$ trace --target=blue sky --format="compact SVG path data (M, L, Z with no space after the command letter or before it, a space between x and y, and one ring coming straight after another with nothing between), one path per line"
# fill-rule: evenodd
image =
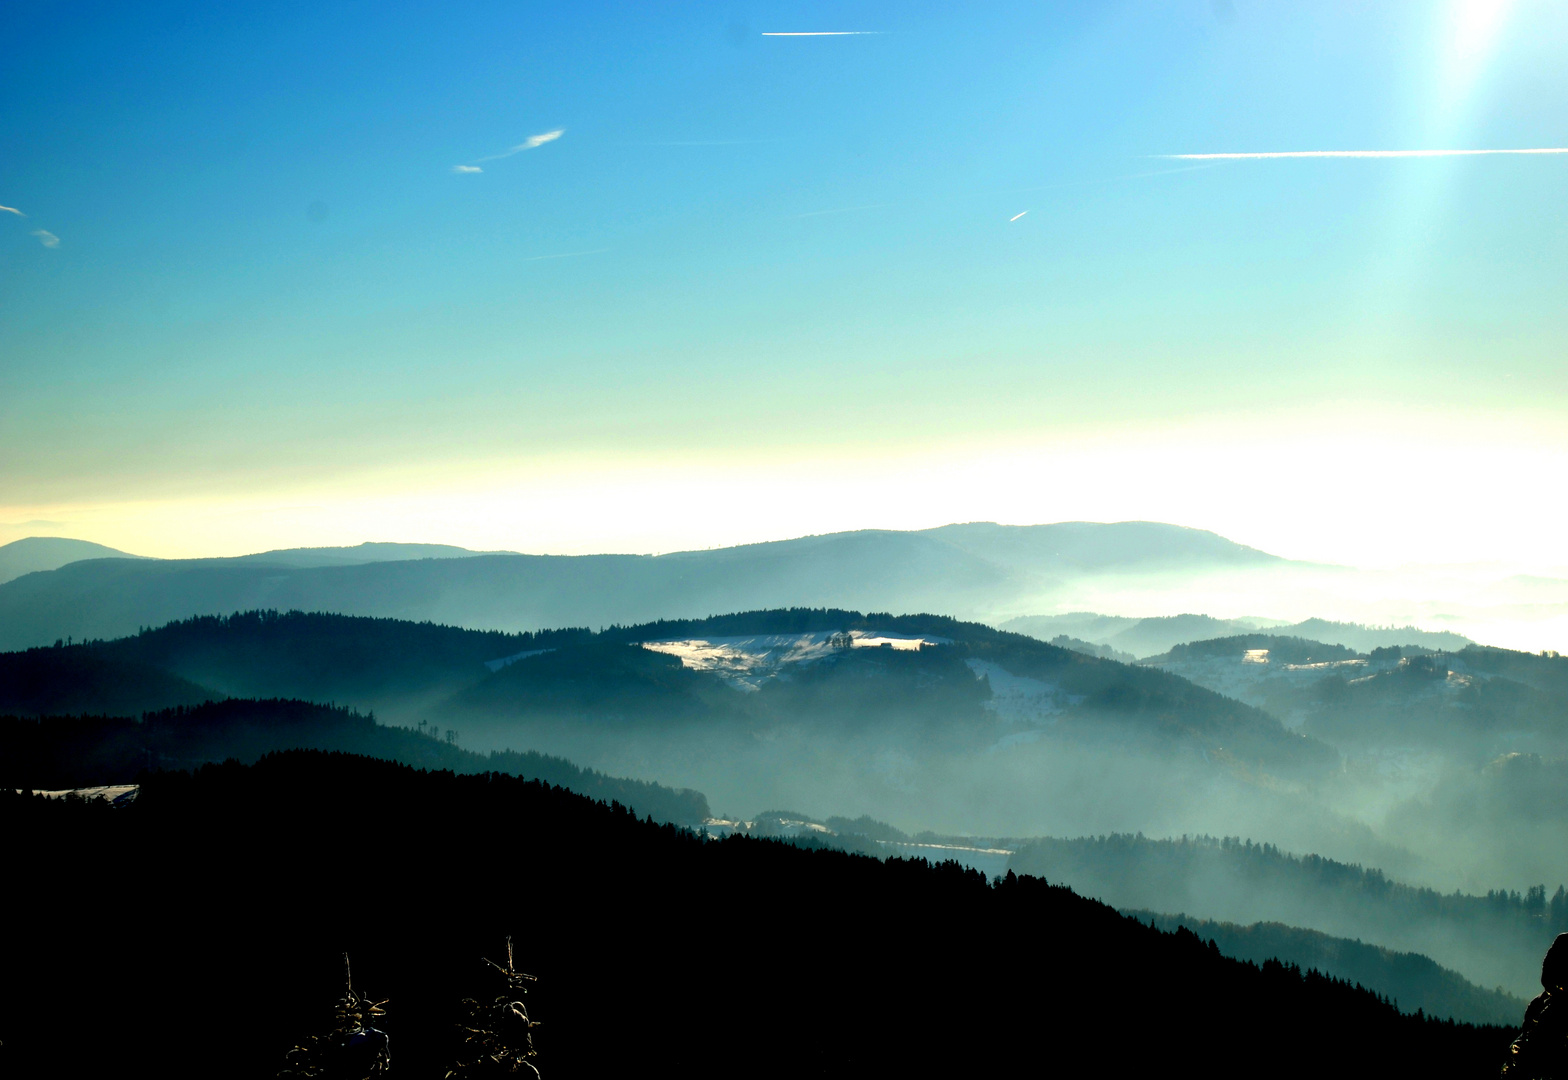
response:
M657 550L849 527L929 525L962 518L1164 517L1315 558L1542 556L1557 519L1530 492L1564 457L1568 156L1191 163L1161 156L1199 151L1568 147L1568 9L1545 3L1276 4L1188 1L1153 4L191 5L12 4L0 79L0 206L0 270L0 542L44 530L158 554L227 553L279 545L404 538L534 550ZM1345 473L1371 461L1416 461L1518 504L1433 541L1439 509L1344 494ZM765 37L807 29L873 31L840 37ZM1238 491L1226 469L1248 461L1251 490ZM561 136L500 158L535 135Z

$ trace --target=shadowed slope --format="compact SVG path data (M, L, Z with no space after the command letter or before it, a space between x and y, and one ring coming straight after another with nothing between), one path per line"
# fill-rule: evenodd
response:
M441 768L464 774L494 772L543 780L595 798L614 799L658 820L696 826L711 815L702 793L608 776L552 756L529 752L472 753L440 738L440 732L387 727L350 710L297 701L232 699L191 708L172 709L135 718L101 716L22 718L0 716L0 787L53 790L128 783L148 768L177 769L234 759L250 764L268 753L298 749L356 753L424 768Z
M128 809L0 794L0 828L15 839L8 865L33 887L14 895L13 916L30 930L0 942L8 978L0 988L8 1051L23 1074L34 1075L65 1044L78 1071L195 1076L264 1076L334 996L338 953L351 952L357 988L391 1000L386 1024L399 1073L434 1076L451 1051L460 997L470 995L505 934L515 934L522 964L540 977L529 1008L548 1022L540 1041L541 1061L576 1077L644 1074L651 1053L662 1070L692 1077L971 1075L981 1071L1117 1075L1196 1070L1222 1076L1473 1076L1491 1069L1509 1034L1404 1016L1368 992L1272 963L1258 968L1227 959L1189 933L1164 934L1042 881L1010 877L995 887L957 866L879 860L741 838L711 843L536 784L500 777L457 777L320 754L295 754L149 780ZM74 1004L83 970L134 976L136 987L84 1032ZM244 1053L234 1053L234 1008L244 1003ZM216 947L225 963L220 993L193 992L212 985ZM101 903L104 882L116 885L116 904ZM57 851L78 854L61 869Z
M1224 955L1260 964L1272 958L1365 986L1396 1002L1400 1010L1472 1022L1517 1026L1523 1017L1527 1001L1496 989L1484 989L1421 954L1394 950L1269 921L1247 925L1131 910L1129 914L1168 932L1184 927L1202 938L1214 941Z

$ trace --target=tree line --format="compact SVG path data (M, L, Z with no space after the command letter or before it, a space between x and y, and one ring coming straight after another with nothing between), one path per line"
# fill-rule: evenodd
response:
M717 841L543 784L499 774L460 775L333 753L297 751L147 776L130 807L0 791L11 932L0 938L0 1033L13 1075L108 1075L151 1070L164 1077L268 1076L341 990L340 954L353 954L356 987L389 1005L385 1023L400 1076L426 1077L451 1058L475 962L508 933L539 982L540 1050L553 1067L581 1077L619 1077L652 1070L697 1078L1049 1072L1110 1076L1192 1069L1229 1076L1490 1076L1512 1032L1403 1015L1387 1001L1348 983L1284 965L1238 963L1188 931L1165 933L1041 879L1011 874L994 883L958 865L869 858L742 837Z

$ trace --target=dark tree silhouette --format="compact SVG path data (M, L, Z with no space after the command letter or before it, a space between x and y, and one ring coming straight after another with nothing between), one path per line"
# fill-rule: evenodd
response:
M304 1078L308 1080L366 1080L384 1075L390 1066L389 1037L371 1023L386 1015L386 1000L376 1001L363 996L354 990L349 956L346 952L343 956L344 991L334 1008L332 1029L323 1034L311 1036L288 1052L286 1066L277 1074L281 1078Z
M483 961L502 982L501 993L486 1004L470 997L463 1000L465 1016L459 1026L464 1038L456 1062L445 1074L447 1078L472 1078L514 1076L537 1080L539 1073L532 1061L537 1055L531 1034L538 1024L532 1020L522 999L528 992L528 984L537 981L536 976L516 971L511 936L506 939L506 963L504 967L487 959Z

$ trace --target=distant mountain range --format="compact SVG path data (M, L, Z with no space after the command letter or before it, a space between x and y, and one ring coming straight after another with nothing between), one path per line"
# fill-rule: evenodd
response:
M182 560L190 561L277 565L299 568L356 565L379 562L470 557L485 554L514 554L509 552L478 552L450 545L367 542L355 546L282 549L216 560ZM91 542L57 537L29 537L0 546L0 584L30 573L53 570L79 561L99 559L143 559L147 558Z
M0 584L31 573L52 570L82 560L115 558L120 559L137 559L141 557L98 544L74 539L54 537L29 537L0 546Z
M1031 598L1049 596L1066 582L1107 575L1135 576L1290 566L1286 561L1206 531L1150 522L1074 523L1032 526L969 523L913 532L869 530L666 555L545 556L474 552L436 545L367 544L351 548L294 549L225 559L137 560L93 546L67 564L33 560L37 572L0 584L0 648L23 648L60 639L111 638L184 617L265 608L380 616L512 631L571 625L606 626L783 606L825 606L897 613L938 612L970 617L1029 609Z
M1000 628L1049 640L1065 636L1136 657L1149 657L1166 652L1178 644L1263 632L1283 637L1298 637L1366 652L1382 647L1415 646L1436 650L1456 651L1474 643L1462 635L1446 631L1428 631L1413 627L1377 627L1312 618L1296 623L1260 618L1221 619L1201 614L1140 618L1077 612L1058 615L1024 616L997 623Z
M278 549L221 560L229 563L258 564L304 568L361 565L372 563L419 560L464 558L482 555L517 554L505 551L476 551L451 545L380 542L366 542L355 546Z

